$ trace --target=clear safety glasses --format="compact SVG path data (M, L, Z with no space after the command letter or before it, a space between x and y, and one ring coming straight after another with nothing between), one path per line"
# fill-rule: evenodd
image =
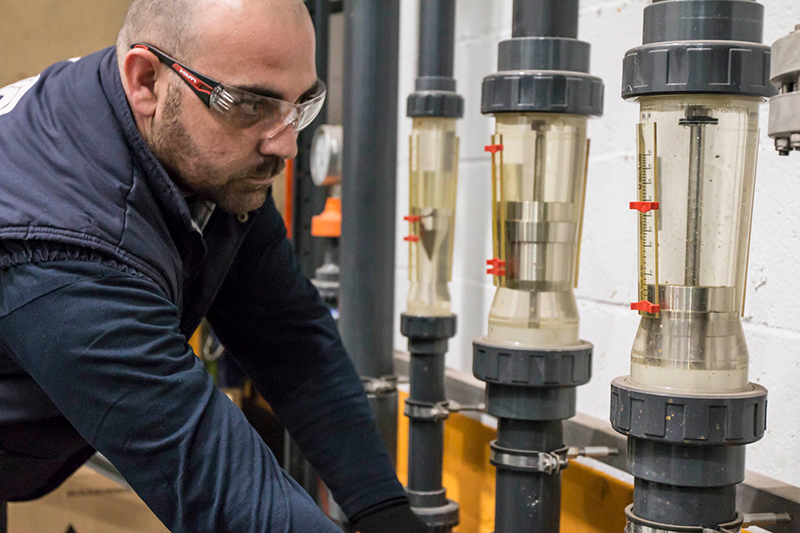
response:
M241 128L248 128L261 123L269 138L273 138L291 125L296 133L303 130L316 118L324 103L326 96L326 85L319 79L314 87L302 97L302 102L294 103L279 99L260 95L220 83L184 65L151 45L136 42L131 48L140 48L151 52L163 63L177 72L209 109L216 111L232 124Z

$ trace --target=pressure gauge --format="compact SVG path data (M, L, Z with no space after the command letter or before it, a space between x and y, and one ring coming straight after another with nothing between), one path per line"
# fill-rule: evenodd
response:
M312 141L310 163L312 180L318 186L327 186L341 183L342 155L342 145L343 129L341 125L323 125L317 129Z

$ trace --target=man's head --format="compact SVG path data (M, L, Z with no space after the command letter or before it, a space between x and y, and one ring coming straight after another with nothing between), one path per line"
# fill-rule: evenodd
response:
M214 202L228 213L240 214L261 207L274 177L283 169L283 161L296 155L296 134L290 125L272 138L262 122L246 127L226 120L224 115L209 109L178 74L148 49L130 47L136 43L145 43L159 49L192 69L228 86L296 103L316 82L314 30L302 0L133 0L117 43L120 72L127 97L139 130L156 157L183 191Z

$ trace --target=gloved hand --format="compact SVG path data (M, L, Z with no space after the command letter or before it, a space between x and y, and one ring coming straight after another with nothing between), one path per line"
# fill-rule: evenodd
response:
M357 516L354 524L357 531L361 533L429 533L430 529L413 513L407 500L401 500L392 506L376 506L375 510L369 509Z

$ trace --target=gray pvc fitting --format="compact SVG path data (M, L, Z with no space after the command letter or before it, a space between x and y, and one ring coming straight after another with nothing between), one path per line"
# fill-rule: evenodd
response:
M648 95L682 93L721 94L769 97L776 93L769 83L770 48L761 43L763 34L764 6L753 0L656 0L644 10L643 45L627 51L623 65L622 97L628 98Z

